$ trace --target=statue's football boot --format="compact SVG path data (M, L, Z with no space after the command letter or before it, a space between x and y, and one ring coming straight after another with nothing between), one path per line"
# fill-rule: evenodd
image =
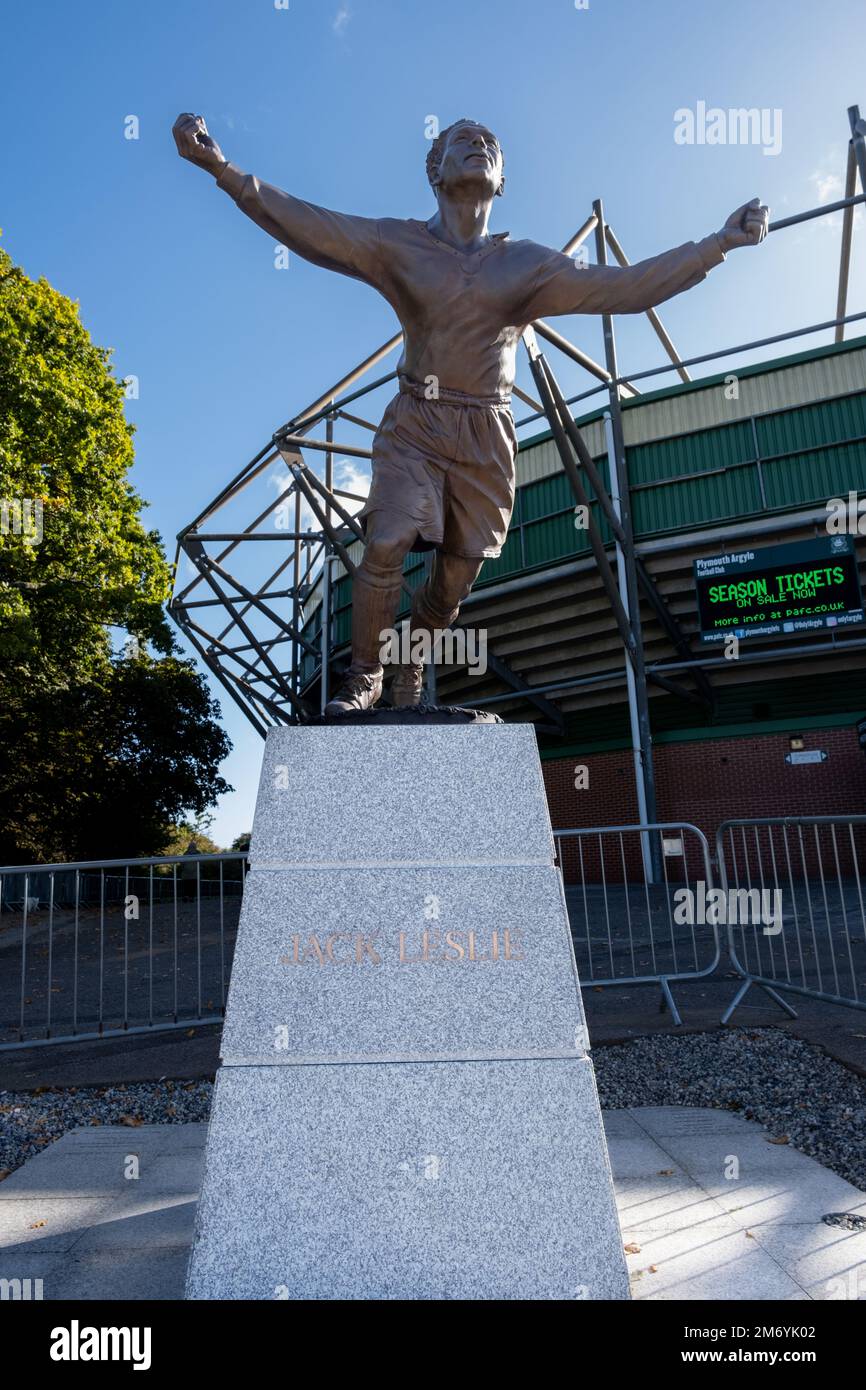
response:
M405 708L416 707L421 704L424 681L424 666L419 664L408 664L399 666L390 684L390 697L392 705L396 708Z
M371 668L363 668L352 665L347 670L335 694L325 707L325 715L333 716L368 710L375 705L381 696L383 688L383 671L381 666Z

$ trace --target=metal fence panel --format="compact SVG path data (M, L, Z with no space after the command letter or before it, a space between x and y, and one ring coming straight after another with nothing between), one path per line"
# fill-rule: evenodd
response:
M866 817L796 817L725 820L717 831L717 851L720 882L728 897L736 893L760 895L765 904L763 920L727 921L728 951L733 965L743 978L743 984L722 1020L726 1023L752 984L760 985L789 1015L795 1012L776 991L781 990L861 1009L866 1008L866 925L863 872L866 867Z
M677 1024L682 1022L669 985L710 975L720 963L722 925L730 962L743 983L721 1021L727 1022L751 985L762 987L789 1015L795 1012L777 990L866 1009L866 816L726 820L717 831L718 888L714 887L708 843L700 829L686 822L555 830L554 835L580 980L584 986L657 984ZM50 1042L172 1028L222 1020L247 868L246 853L0 868L0 1051ZM720 915L710 909L712 898L722 899Z
M704 977L716 968L721 953L718 927L703 920L706 898L713 885L709 848L704 834L688 823L657 823L650 826L615 826L554 831L581 985L658 984L677 1024L682 1022L669 988L671 982Z
M175 1027L222 1020L248 856L232 853L0 868L0 1049L31 1046L37 1043Z

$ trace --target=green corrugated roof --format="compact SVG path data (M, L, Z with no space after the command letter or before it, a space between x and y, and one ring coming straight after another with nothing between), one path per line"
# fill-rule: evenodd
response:
M759 363L751 364L738 368L736 374L738 378L757 376L796 365L866 348L866 335L837 344L831 344ZM723 384L732 371L729 367L724 371L688 382L680 382L621 401L623 411L639 408L647 403L690 393ZM606 403L588 413L576 418L576 423L581 426L600 419L609 407ZM519 449L523 450L553 437L550 429L520 441Z

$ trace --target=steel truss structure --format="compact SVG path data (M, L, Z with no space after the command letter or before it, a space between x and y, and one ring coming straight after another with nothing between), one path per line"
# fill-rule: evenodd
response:
M272 725L309 721L323 708L339 668L332 615L332 565L338 559L351 577L357 568L347 548L363 535L352 509L365 501L362 495L334 484L334 460L371 459L370 447L334 439L337 422L374 434L377 425L355 411L356 403L396 380L396 372L356 385L403 342L399 332L281 428L178 536L175 589L168 612L214 676L262 737ZM846 324L866 319L866 313L846 313L854 208L866 201L866 124L855 105L848 110L850 129L844 198L771 223L770 233L839 211L843 213L836 315L832 320L681 360L656 311L646 314L670 361L627 377L619 374L613 318L602 315L606 362L599 364L543 320L533 323L523 335L538 400L515 386L513 393L531 409L518 428L546 418L577 505L587 507L589 541L623 646L641 824L656 822L647 683L653 683L684 698L713 706L710 671L719 659L698 657L635 550L621 411L621 400L641 394L637 383L674 370L683 382L691 382L690 367L832 328L839 343ZM477 704L518 696L543 715L542 730L560 731L563 715L549 696L579 687L581 680L532 687L500 657L488 650L488 663L510 692ZM605 424L611 486L607 489L573 418L571 407L600 393L607 398ZM630 263L598 200L587 219L562 250L573 255L593 235L597 263ZM590 374L598 384L566 400L538 343L539 338ZM673 645L677 660L646 664L640 620L641 595L649 605ZM279 491L251 520L238 528L236 503L249 486L276 468ZM321 589L321 626L314 638L304 630L313 589ZM614 563L588 503L592 494L614 537ZM277 563L261 564L261 548L277 541ZM301 680L301 661L305 654L313 658L314 675ZM795 651L761 652L762 659L788 659ZM324 454L323 478L308 460ZM193 572L180 578L182 559Z

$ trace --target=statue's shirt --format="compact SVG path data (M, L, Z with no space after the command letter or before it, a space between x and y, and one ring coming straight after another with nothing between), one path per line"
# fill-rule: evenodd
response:
M468 254L439 239L422 220L370 218L338 213L304 202L227 163L217 180L254 222L294 252L317 265L355 277L375 287L393 306L404 332L404 349L397 371L423 384L434 377L439 386L476 396L508 398L514 381L517 345L524 327L542 317L571 313L630 313L644 311L697 284L725 257L715 234L624 268L584 265L560 252L526 240L512 241L507 233L494 234L480 250Z

